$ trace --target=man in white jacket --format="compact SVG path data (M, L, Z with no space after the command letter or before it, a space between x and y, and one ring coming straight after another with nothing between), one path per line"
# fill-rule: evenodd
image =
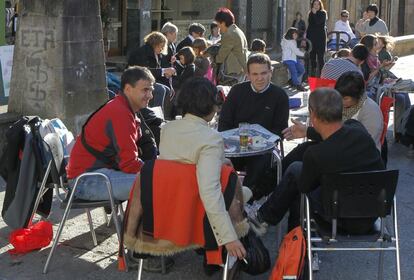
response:
M333 31L338 31L347 33L350 37L348 39L348 36L344 34L340 34L340 41L342 41L346 42L350 39L349 43L349 47L351 47L355 46L358 42L358 40L352 30L348 19L349 17L349 12L346 10L342 10L341 13L341 18L335 24ZM336 34L333 34L331 41L334 45L336 42Z

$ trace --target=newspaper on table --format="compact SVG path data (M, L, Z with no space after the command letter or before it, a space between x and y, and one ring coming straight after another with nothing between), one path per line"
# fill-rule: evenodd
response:
M250 135L250 136L254 137L255 136L260 136L264 138L267 142L271 142L273 143L281 139L278 135L274 134L258 124L250 124L250 129L249 127ZM236 129L232 129L220 132L221 136L225 139L231 139L238 140L239 138L239 128L234 128Z

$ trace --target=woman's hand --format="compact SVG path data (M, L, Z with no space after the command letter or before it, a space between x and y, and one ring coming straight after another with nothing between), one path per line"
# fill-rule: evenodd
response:
M164 68L164 75L166 78L170 78L172 76L176 74L176 72L175 68L171 67L169 68Z
M230 256L237 257L238 259L242 259L245 258L246 254L246 251L243 245L240 241L241 240L236 240L225 244L225 246L227 251Z
M283 130L282 132L285 139L290 140L307 137L306 136L306 132L307 128L306 125L297 120L291 119L294 125L291 126Z

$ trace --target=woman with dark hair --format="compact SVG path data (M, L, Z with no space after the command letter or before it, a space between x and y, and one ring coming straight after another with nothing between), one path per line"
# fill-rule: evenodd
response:
M287 66L291 78L288 82L299 91L305 91L305 89L302 85L300 79L302 75L305 71L303 65L298 61L298 57L302 57L306 54L297 48L298 29L294 27L290 27L284 36L281 43L282 51L282 59L283 63Z
M311 5L311 9L308 14L308 27L306 33L306 37L311 41L312 45L312 50L310 53L311 71L310 76L319 76L320 72L323 67L324 63L324 54L326 50L327 35L326 30L327 13L324 9L323 4L320 0L312 0ZM317 72L317 65L319 69Z
M365 91L365 82L360 73L354 71L343 73L336 82L335 88L341 95L343 99L343 121L350 119L355 119L361 122L373 139L378 149L381 150L381 145L380 140L383 129L383 118L382 113L378 105L371 98L367 98Z
M177 65L179 61L179 65L176 66L177 71L177 76L175 80L174 78L174 89L179 90L184 83L195 75L195 63L194 65L195 58L195 54L192 48L190 47L182 47L184 48L180 49L176 55L177 59Z
M165 83L165 80L162 79L163 76L168 78L174 75L177 71L172 67L162 68L161 64L163 55L162 56L162 52L166 49L168 41L164 34L157 32L152 32L144 37L144 45L132 51L128 57L128 66L138 66L147 67L151 72L155 78L157 82Z
M301 13L297 11L295 19L293 22L291 27L294 27L298 29L298 35L299 38L303 38L304 34L306 30L306 25L305 21L304 21Z
M209 222L214 230L214 234L218 245L224 245L231 256L242 258L247 254L239 238L246 234L249 228L248 224L242 213L243 205L243 198L240 183L236 187L236 193L228 211L227 211L221 188L220 177L222 164L228 164L224 157L224 146L223 139L219 133L208 127L208 122L212 120L220 105L217 89L211 82L204 78L192 78L184 84L178 96L177 103L183 113L183 119L169 122L162 127L160 145L160 159L177 161L189 164L195 164L200 197L203 203Z

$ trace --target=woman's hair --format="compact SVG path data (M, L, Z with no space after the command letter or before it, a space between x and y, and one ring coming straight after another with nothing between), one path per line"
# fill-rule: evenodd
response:
M235 23L235 18L233 13L227 8L222 7L224 8L219 8L219 9L216 14L214 20L219 23L224 22L227 27Z
M361 74L361 73L354 71L348 71L350 72L346 72L339 77L336 83L335 88L341 95L343 97L348 96L358 100L362 97L365 92L365 83L364 78Z
M315 2L319 2L320 6L320 11L324 11L325 10L324 7L323 2L319 0L312 0L311 3L311 8L312 8Z
M205 38L198 38L193 41L192 46L193 49L197 49L200 52L202 52L206 50L208 46L207 41Z
M212 22L210 25L210 31L212 32L214 28L218 27L218 24L216 22Z
M298 29L294 27L290 27L285 34L284 37L287 40L291 40L293 39L293 35L294 33L299 34L299 33Z
M251 51L254 52L265 52L266 47L266 43L262 40L257 38L253 40L251 44Z
M375 4L371 4L366 8L366 12L371 11L372 11L376 14L374 15L377 15L379 11L377 5Z
M185 65L189 64L194 63L195 58L195 54L192 48L190 47L184 47L178 51L177 55L178 59L181 55L184 57Z
M178 31L178 30L177 26L170 22L166 22L161 29L161 33L165 34L170 33L177 33Z
M394 49L395 45L395 41L393 37L389 36L380 35L376 37L379 39L377 40L381 40L386 50L391 52Z
M165 46L166 46L168 41L164 34L163 34L160 32L155 31L150 33L144 37L144 43L149 45L154 48L155 47L162 44Z
M200 77L196 77L188 80L184 83L178 95L177 102L178 107L181 108L183 115L189 113L202 118L208 115L213 112L215 106L219 106L221 104L217 89L208 79Z
M372 34L367 34L361 38L360 43L366 46L369 51L370 51L374 48L376 39L378 37Z

